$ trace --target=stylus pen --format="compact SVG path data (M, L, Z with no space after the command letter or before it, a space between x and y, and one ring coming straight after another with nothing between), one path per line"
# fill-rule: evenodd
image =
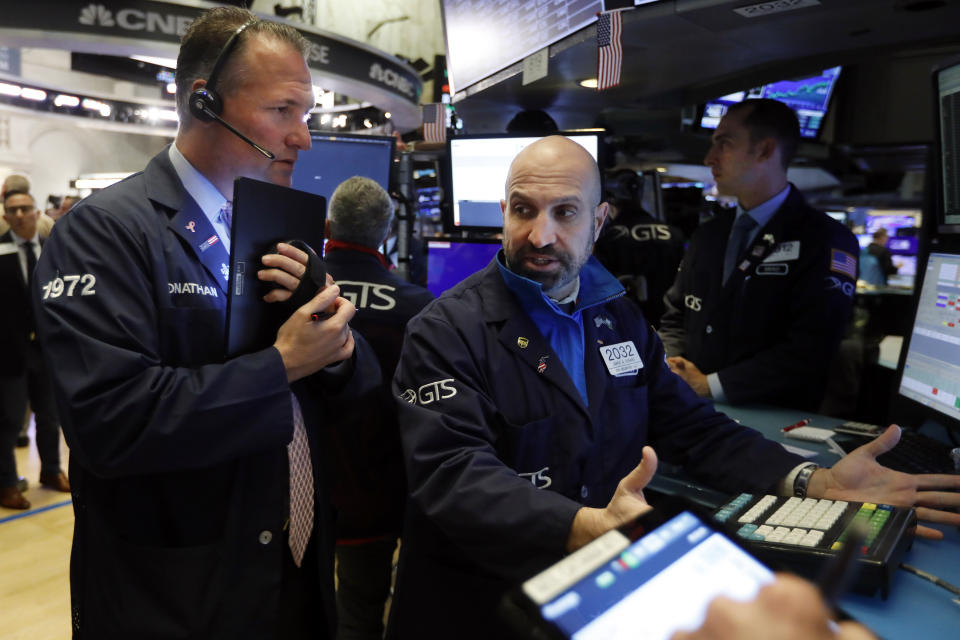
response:
M860 554L861 547L864 543L867 525L864 521L854 520L848 528L847 535L842 547L833 557L829 559L819 575L816 582L826 603L836 609L836 603L849 587L858 568L855 560Z

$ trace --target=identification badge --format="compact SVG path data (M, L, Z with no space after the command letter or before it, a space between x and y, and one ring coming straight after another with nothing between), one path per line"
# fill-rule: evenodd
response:
M770 264L764 263L756 266L756 274L760 276L768 276L772 275L779 276L786 276L789 272L789 265L785 263Z
M763 262L781 262L793 260L798 260L800 253L800 241L790 241L778 244L770 254L765 258Z
M632 340L611 345L603 345L599 350L602 358L610 374L614 376L620 376L635 375L643 367L643 363Z

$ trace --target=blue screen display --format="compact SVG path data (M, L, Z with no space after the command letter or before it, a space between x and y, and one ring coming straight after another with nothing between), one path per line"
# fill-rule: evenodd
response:
M390 171L392 162L393 142L391 138L357 136L347 137L313 133L311 150L300 152L292 177L292 187L299 190L325 196L329 205L330 198L333 192L340 183L353 176L367 177L375 181L384 189L389 190Z
M500 242L475 242L460 240L429 240L427 244L428 249L427 260L427 287L435 296L439 296L445 291L486 266L501 247Z
M731 104L753 98L766 98L778 100L787 104L796 112L799 120L802 138L813 138L817 136L826 113L832 91L842 67L837 66L825 70L820 74L799 79L785 80L738 92L715 99L706 104L701 122L702 128L715 128Z

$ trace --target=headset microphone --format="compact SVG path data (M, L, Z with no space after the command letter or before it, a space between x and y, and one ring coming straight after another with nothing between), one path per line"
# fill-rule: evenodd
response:
M210 76L204 86L192 92L189 98L189 108L191 113L196 119L207 122L216 121L266 157L272 160L276 158L275 154L258 145L224 120L220 115L223 109L223 102L216 90L216 84L221 70L243 31L259 21L255 19L240 26L230 37L219 54L213 66Z
M217 114L203 105L194 108L201 110L208 115L210 119L214 120L223 126L235 135L248 144L267 158L272 160L276 158L276 155L253 141L223 119Z

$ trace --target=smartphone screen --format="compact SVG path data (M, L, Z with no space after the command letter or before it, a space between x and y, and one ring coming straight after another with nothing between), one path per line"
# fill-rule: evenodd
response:
M773 580L773 572L726 537L712 529L693 513L685 510L634 541L619 531L611 531L524 584L523 591L539 608L540 615L565 637L577 640L666 639L675 631L696 629L702 624L709 603L717 596L723 595L738 600L752 600L760 588Z

